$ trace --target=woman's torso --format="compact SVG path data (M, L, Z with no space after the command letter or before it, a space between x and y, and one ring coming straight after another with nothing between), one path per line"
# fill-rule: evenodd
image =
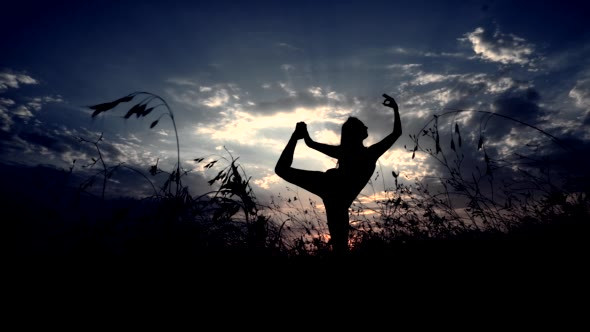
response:
M337 168L330 169L325 173L332 178L333 186L334 191L347 196L351 196L353 201L367 183L375 170L375 165L376 161L370 158L367 148L363 147L352 151L345 151L348 153L343 153L339 159Z

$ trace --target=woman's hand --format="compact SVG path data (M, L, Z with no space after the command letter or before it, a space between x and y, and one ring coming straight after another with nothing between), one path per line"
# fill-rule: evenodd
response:
M307 126L305 122L298 122L296 126L296 128L294 134L293 134L296 139L305 139L309 137L308 131L307 130Z
M390 96L386 94L383 94L383 97L385 97L385 101L383 103L384 106L392 108L395 110L398 110L398 106L393 97Z

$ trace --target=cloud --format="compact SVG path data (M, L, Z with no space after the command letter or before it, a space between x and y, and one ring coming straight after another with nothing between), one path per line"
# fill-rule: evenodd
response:
M294 52L299 52L304 50L300 48L288 43L283 42L279 42L274 45L281 49Z
M170 78L165 81L168 83L169 83L180 86L197 86L197 83L196 83L189 79L183 78Z
M1 98L0 96L0 105L3 106L13 106L15 103L15 101L11 99L5 98Z
M34 98L34 99L28 102L27 105L30 108L36 111L37 111L41 110L42 106L42 99L40 98Z
M41 125L37 122L33 122L31 125L24 127L17 133L4 133L0 151L3 159L9 156L9 160L18 160L22 163L31 165L51 163L58 165L69 164L74 159L82 159L95 152L88 146L82 146L78 141L76 135L94 137L90 132L84 129L76 130L68 130L64 128L47 128Z
M270 189L271 185L276 184L282 181L280 177L275 174L271 174L255 180L252 182L261 188L266 189Z
M425 57L430 58L440 58L444 57L459 58L464 58L468 57L463 53L459 52L440 52L424 51L416 49L396 46L397 47L392 47L388 49L388 53L404 55L413 56Z
M410 98L407 102L411 109L424 109L437 104L443 107L454 109L489 111L514 118L533 125L538 124L546 113L540 106L540 94L533 88L523 89L516 85L501 91L492 83L478 85L466 84L458 80L458 84L452 87L443 87L420 94ZM501 137L519 124L503 119L501 125L495 124L489 128L489 133L495 137ZM462 120L467 126L478 126L481 119L472 113ZM440 110L429 113L422 113L428 115L444 112Z
M89 141L95 141L101 134L84 128L69 128L62 125L45 124L38 121L32 121L28 126L24 126L17 133L1 133L2 139L0 144L1 158L5 160L17 160L30 165L51 163L58 166L69 165L75 158L79 165L92 164L91 158L98 158L98 153L95 146L90 143L81 141L80 137ZM115 165L120 163L145 169L159 157L162 167L173 164L172 157L162 157L163 151L159 149L156 156L152 148L141 139L132 134L106 137L99 143L101 154L107 165Z
M295 68L295 66L291 64L283 64L280 66L282 70L286 72L293 71Z
M412 181L421 179L427 176L435 176L434 167L429 162L427 155L423 154L416 154L414 159L411 158L411 154L404 150L402 145L398 142L379 159L382 167L386 169L384 176L391 176L391 172L386 170L395 170L401 177L401 179L406 179Z
M39 112L46 103L59 103L63 102L63 98L59 95L55 96L48 96L42 97L26 98L27 101L23 103L7 98L0 98L0 117L3 121L2 126L0 126L0 130L7 132L9 132L15 123L22 123L27 124L29 120L35 117L35 112Z
M403 54L407 54L411 52L409 49L401 47L393 47L389 49L389 52L392 53Z
M323 95L321 87L313 87L313 86L309 88L308 91L312 96L317 97L321 97Z
M446 75L431 73L426 73L420 72L416 77L411 83L411 84L418 85L423 85L433 83L441 82L450 80L458 76L459 75Z
M40 111L44 105L48 104L49 103L60 103L64 102L63 98L59 95L55 96L53 96L35 97L30 99L26 104L27 107L35 111Z
M517 81L508 76L494 75L483 73L473 73L457 74L430 72L423 71L421 64L392 64L387 67L396 73L397 77L401 80L400 89L412 88L420 86L430 86L431 91L442 86L443 91L462 89L471 92L482 91L487 94L501 93L513 87L517 87L522 89L530 87L530 83L521 81ZM421 91L410 91L415 95ZM444 86L435 83L444 83Z
M282 82L277 83L279 84L280 88L286 92L289 96L294 97L298 94L297 93L289 84Z
M573 88L570 90L568 95L575 101L576 106L590 111L590 79L584 79L582 80L578 80Z
M59 95L55 97L51 96L31 98L24 104L18 103L14 100L9 98L0 97L0 118L2 121L2 125L0 126L0 130L4 132L9 132L16 121L26 122L35 116L34 115L33 111L39 111L44 104L51 102L63 102L63 99ZM17 89L22 85L34 85L40 83L36 79L26 74L14 72L10 70L0 72L0 93L4 93L9 88Z
M276 99L268 100L262 100L255 103L255 105L249 105L247 108L248 111L260 114L270 114L278 112L285 112L292 111L300 107L311 108L328 105L337 108L339 107L350 108L354 106L355 100L347 97L342 93L335 91L329 87L312 86L297 91L289 85L285 83L279 82L281 88L288 96Z
M531 88L523 91L521 90L511 90L499 96L494 102L492 108L500 114L516 118L517 119L531 124L535 123L537 119L544 114L539 106L540 95L535 89Z
M526 82L518 82L510 77L496 77L485 74L476 74L460 75L459 81L467 84L474 85L484 85L484 93L491 94L502 93L512 88L520 89L521 90L530 87L530 84Z
M425 58L426 57L449 57L464 58L467 56L463 53L459 52L442 52L438 53L434 52L428 52L424 53Z
M404 133L415 134L421 127L416 128L416 123L422 125L434 115L444 113L443 108L490 111L511 117L542 129L560 138L570 135L584 141L590 140L586 126L590 123L590 112L580 112L573 104L585 110L590 109L590 82L587 75L581 75L579 80L559 88L563 82L557 80L549 86L537 78L530 75L514 76L512 71L502 70L495 72L469 72L445 71L449 66L441 68L438 63L427 62L421 63L392 64L386 67L398 83L398 92L392 92L400 104ZM439 118L442 149L450 153L451 132L455 122L459 124L463 138L463 147L460 151L464 157L463 164L466 170L486 170L483 150L477 150L480 124L485 138L486 152L489 156L520 167L527 167L519 156L528 156L536 160L546 158L551 161L557 157L552 149L560 148L552 140L538 131L508 119L493 117L488 121L488 116L476 113L463 113ZM477 30L473 33L480 52L477 57L483 60L503 64L521 65L530 70L542 58L535 55L533 45L521 38L499 33L489 36ZM408 171L416 171L416 166L429 166L434 176L445 174L446 170L431 157L423 161L414 160ZM517 166L495 170L494 177L497 181L518 179ZM363 114L373 114L376 119L369 119L374 126L388 121L374 110ZM585 59L578 58L577 70L584 69ZM412 50L400 49L397 54L409 54ZM404 160L388 162L394 168ZM453 67L468 71L470 66ZM565 117L566 109L572 113ZM420 179L424 173L416 172ZM400 143L405 145L403 136Z
M460 38L460 40L470 42L474 52L482 59L493 62L498 62L504 64L510 64L531 65L532 57L534 50L534 45L529 43L524 39L513 34L506 34L502 33L497 30L492 32L481 27L477 27L474 31L464 34L465 38Z
M417 134L428 120L432 119L432 115L445 113L444 108L498 112L532 124L539 124L546 113L540 105L541 98L531 82L518 80L502 73L495 74L485 73L451 73L427 72L420 66L409 66L399 65L391 68L401 72L399 91L395 96L400 106L403 126L405 134ZM463 143L465 147L462 151L465 155L464 166L472 169L476 166L485 169L485 164L481 159L483 155L477 148L479 126L486 123L483 115L470 112L455 115L441 118L439 122L439 129L441 133L441 144L450 151L450 136L454 123L458 123L463 134ZM526 146L527 142L539 138L536 132L524 131L518 123L494 117L485 130L486 141L497 144L487 152L491 155L514 152L517 147ZM412 177L419 179L427 175L437 176L448 171L432 158L420 159L406 160L411 154L401 151L400 159L393 161L386 159L382 162L397 171L396 165L403 165L401 171ZM386 131L391 124L391 115L383 114L376 109L361 112L369 122L369 128L378 128L380 132ZM396 145L402 147L405 143L409 147L413 145L404 135ZM472 148L466 148L470 142Z
M404 73L408 73L414 70L414 68L417 68L423 65L420 64L412 63L408 64L392 64L387 66L388 69L401 69Z
M201 101L201 104L211 108L225 106L228 102L230 97L226 89L219 89L214 92L212 96Z
M6 132L10 131L11 127L14 123L12 119L12 117L9 113L7 109L0 105L0 120L1 125L0 126L0 130Z
M410 67L397 67L403 71L402 82L399 86L401 92L398 97L407 114L418 117L423 117L429 114L428 110L440 109L444 107L488 109L492 102L494 97L511 90L525 90L533 86L530 82L516 80L507 76L478 73L454 74L421 71L417 65Z
M338 123L342 123L343 113L349 113L353 110L344 110L340 108L323 105L324 106L309 107L301 106L297 107L293 110L286 110L277 112L270 114L261 114L251 113L243 109L238 109L227 113L227 116L220 122L207 125L203 124L197 125L195 129L197 134L208 136L211 139L221 142L230 142L261 147L267 147L279 152L282 147L283 143L276 140L276 136L285 136L284 134L278 135L273 134L277 130L288 133L293 130L295 124L300 121L305 121L309 125L320 124L322 125L329 122Z
M39 81L28 75L20 73L15 73L11 71L6 71L4 72L0 72L0 93L9 88L19 88L21 84L30 85L34 85L39 83Z
M483 114L472 113L463 122L463 131L464 139L473 141L479 138L479 130L483 133L488 154L508 158L514 158L517 151L525 155L530 153L528 144L544 144L548 143L545 137L537 131L522 124L502 117L493 117ZM524 89L512 88L500 94L494 95L487 110L525 123L547 129L553 123L544 123L543 117L548 113L540 105L541 98L539 94L534 88ZM475 161L482 156L475 148L470 158ZM448 125L453 125L449 121Z
M17 121L25 121L19 116L29 116L38 112L31 108L38 104L42 105L46 102L62 100L59 96L27 98L28 102L22 103L4 98L0 101L0 126L6 130L0 131L0 159L5 163L16 161L23 165L50 164L66 168L76 159L76 175L85 178L100 171L100 164L88 169L81 166L92 164L92 158L98 158L98 152L93 144L79 141L79 136L93 142L101 135L97 130L89 130L79 125L67 125L39 121L34 118L28 120L28 124L11 131L10 127L15 125ZM105 138L99 144L102 156L109 167L123 163L146 174L159 187L166 180L164 175L153 178L147 174L148 167L154 164L159 157L159 167L165 170L171 170L176 161L176 151L166 151L167 147L157 142L157 138L165 137L154 131L113 135L106 129ZM120 168L109 182L109 193L118 196L131 196L144 197L152 194L152 189L147 181L136 173ZM192 174L183 178L183 183L191 185L191 191L202 193L206 189L206 182L200 174ZM189 165L184 161L183 166Z
M24 119L27 119L33 117L33 113L27 107L23 105L20 105L14 109L13 114Z
M180 88L170 88L166 90L167 94L171 96L172 100L176 102L190 107L191 109L204 107L211 108L219 108L229 106L231 97L238 100L240 97L240 90L234 84L217 84L210 86L195 84L194 88L185 86Z
M201 122L194 126L194 133L197 140L208 143L211 149L215 146L221 145L232 148L252 174L258 186L262 188L272 187L275 179L269 176L280 153L293 130L296 123L300 121L305 121L312 136L316 139L329 144L339 144L339 139L334 139L347 116L355 114L359 109L354 101L347 99L343 95L327 87L312 86L302 90L295 91L295 96L266 101L258 101L256 105L234 104L220 112L220 117L214 122ZM305 169L327 169L335 166L335 161L310 149L298 148L296 155L296 164Z

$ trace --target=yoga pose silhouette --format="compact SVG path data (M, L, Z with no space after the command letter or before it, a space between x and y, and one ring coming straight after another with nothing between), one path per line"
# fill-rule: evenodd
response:
M302 122L297 123L295 130L276 164L275 171L278 176L291 183L301 187L322 198L325 207L333 252L338 255L348 252L349 216L347 211L354 200L367 183L375 169L375 165L379 157L387 151L401 135L402 131L398 107L394 99L388 95L382 94L386 98L382 105L393 108L394 112L394 124L392 133L379 142L369 147L363 146L363 140L368 137L367 128L361 121L354 117L349 117L342 127L341 134L341 145L335 146L316 142L311 139L308 133L306 124ZM307 146L338 160L337 168L330 169L325 172L302 170L291 167L295 148L299 139L304 139Z

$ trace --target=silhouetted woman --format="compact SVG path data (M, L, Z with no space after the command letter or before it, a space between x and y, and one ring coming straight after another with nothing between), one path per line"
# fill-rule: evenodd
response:
M275 168L275 173L286 181L301 187L322 198L325 207L333 251L338 254L345 253L348 249L349 220L348 209L354 200L367 183L375 169L375 165L379 157L387 151L401 135L402 131L398 107L394 99L384 94L385 100L382 105L393 108L394 112L394 121L393 132L379 142L369 147L363 146L363 140L368 137L367 127L361 121L354 117L349 117L342 127L341 136L341 144L336 146L315 142L310 138L305 122L298 122L296 128L279 159ZM301 170L291 167L295 148L299 139L304 139L307 146L338 160L337 168L330 169L325 172Z

